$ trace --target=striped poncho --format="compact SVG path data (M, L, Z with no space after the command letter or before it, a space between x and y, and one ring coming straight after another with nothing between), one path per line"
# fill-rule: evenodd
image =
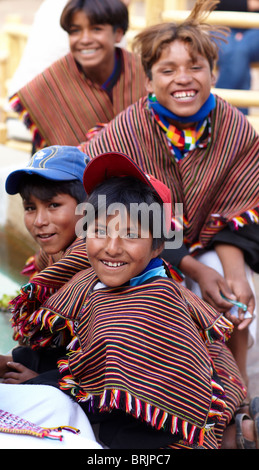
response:
M154 278L139 286L124 286L112 289L107 287L95 290L98 279L91 268L79 273L48 300L28 318L27 334L32 347L46 346L64 337L65 332L69 332L72 340L67 348L71 350L66 359L60 361L59 366L63 376L59 387L64 390L69 390L78 401L86 401L94 412L108 412L114 409L120 409L138 419L145 421L155 428L167 430L179 439L184 438L190 443L202 442L204 432L209 431L222 416L226 406L224 392L204 343L227 339L233 326L224 318L189 291L168 278Z
M112 101L105 89L98 85L93 83L80 72L71 53L68 54L54 63L25 86L9 100L13 109L18 112L26 125L32 131L36 149L56 144L63 145L76 145L85 140L88 130L99 124L107 123L111 120L120 112L146 94L143 70L138 57L120 48L116 48L121 66L121 73L112 89Z
M28 326L28 319L33 312L42 305L42 303L73 277L78 272L90 267L86 252L85 239L79 237L67 248L62 258L53 264L46 267L39 273L34 272L33 276L30 282L21 287L19 295L10 301L10 305L12 313L12 324L14 331L14 339L26 344L26 334ZM33 268L33 263L31 267Z
M127 154L146 172L154 176L168 185L172 192L173 207L175 203L183 203L184 217L183 216L184 241L190 252L207 246L214 235L228 225L233 229L237 229L245 224L254 223L259 223L259 137L256 133L243 114L216 95L216 108L210 113L211 133L195 149L188 152L181 160L177 162L171 152L165 134L148 109L146 97L142 98L117 116L102 132L91 141L80 146L81 150L91 157L107 151L121 151Z

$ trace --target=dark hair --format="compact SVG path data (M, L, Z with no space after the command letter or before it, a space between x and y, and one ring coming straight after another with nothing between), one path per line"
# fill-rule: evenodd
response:
M115 30L121 27L124 33L128 30L129 20L128 10L125 4L120 0L70 0L65 7L61 15L60 22L61 27L69 34L73 14L79 11L84 11L88 18L91 24L110 24Z
M24 200L28 200L32 195L43 201L49 200L59 194L67 194L76 200L78 204L85 201L87 196L82 182L78 180L60 181L47 179L42 177L38 175L32 174L34 175L25 175L22 180L19 187L19 192L21 196Z
M134 204L141 209L137 213L133 213L134 221L137 219L138 224L143 222L143 215L148 217L148 229L153 238L152 247L154 249L159 248L165 241L166 230L165 229L165 220L162 201L154 190L150 187L136 178L126 176L124 177L113 177L97 186L88 197L87 201L94 209L92 216L96 220L103 212L107 212L109 206L122 204L126 209L128 214L132 214L131 204ZM94 222L90 215L86 222L88 224ZM106 197L100 199L100 196Z
M145 29L136 36L133 41L133 49L140 54L144 70L148 78L152 80L152 75L151 70L153 65L159 60L164 49L173 42L177 40L185 43L188 46L191 59L196 60L198 53L207 59L212 71L218 57L218 41L225 41L225 37L229 31L227 27L213 26L206 23L206 19L209 14L216 6L219 3L218 0L197 0L191 13L187 19L180 24L174 23L164 23L151 26Z

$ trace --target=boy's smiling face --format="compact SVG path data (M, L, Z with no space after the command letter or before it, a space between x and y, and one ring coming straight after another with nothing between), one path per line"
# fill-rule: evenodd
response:
M94 76L98 79L98 74L103 73L109 77L113 70L115 45L116 43L120 42L123 36L123 32L121 28L117 28L115 32L110 24L91 24L86 14L82 11L74 12L70 26L69 37L70 49L75 59L81 66L86 75L91 77Z
M24 222L27 229L34 239L45 252L50 255L53 255L65 250L75 239L75 226L78 220L81 216L76 215L77 200L68 194L58 194L49 200L45 201L31 195L30 200L23 200L24 212Z
M191 116L198 112L199 110L209 97L211 88L215 83L215 78L213 73L211 72L208 60L203 56L198 54L195 60L192 59L188 47L183 41L176 40L165 47L158 61L152 67L152 78L147 80L147 88L149 93L155 93L158 101L162 105L178 116L186 117Z
M129 215L118 214L107 216L104 212L98 219L91 223L87 230L86 247L88 258L100 281L108 287L117 287L126 283L132 278L140 274L146 267L150 261L161 253L163 246L155 249L152 248L153 239L150 232L140 227L139 223L132 223Z

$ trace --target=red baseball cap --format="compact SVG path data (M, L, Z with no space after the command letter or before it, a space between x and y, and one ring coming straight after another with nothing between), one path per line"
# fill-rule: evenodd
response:
M138 179L153 189L159 197L162 203L167 204L164 206L166 221L166 227L168 231L171 227L172 209L172 204L171 193L168 187L163 183L152 175L144 173L136 163L127 155L119 152L110 152L101 154L93 158L86 166L83 177L83 183L85 190L88 195L94 190L96 186L112 177L132 176Z

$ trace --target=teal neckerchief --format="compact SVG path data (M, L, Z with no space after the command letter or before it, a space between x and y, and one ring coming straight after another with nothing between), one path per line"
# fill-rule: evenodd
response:
M160 258L153 258L149 263L145 270L137 276L133 278L129 281L129 285L132 286L136 286L140 285L148 279L155 276L165 277L169 277L168 276L164 267L163 262Z

